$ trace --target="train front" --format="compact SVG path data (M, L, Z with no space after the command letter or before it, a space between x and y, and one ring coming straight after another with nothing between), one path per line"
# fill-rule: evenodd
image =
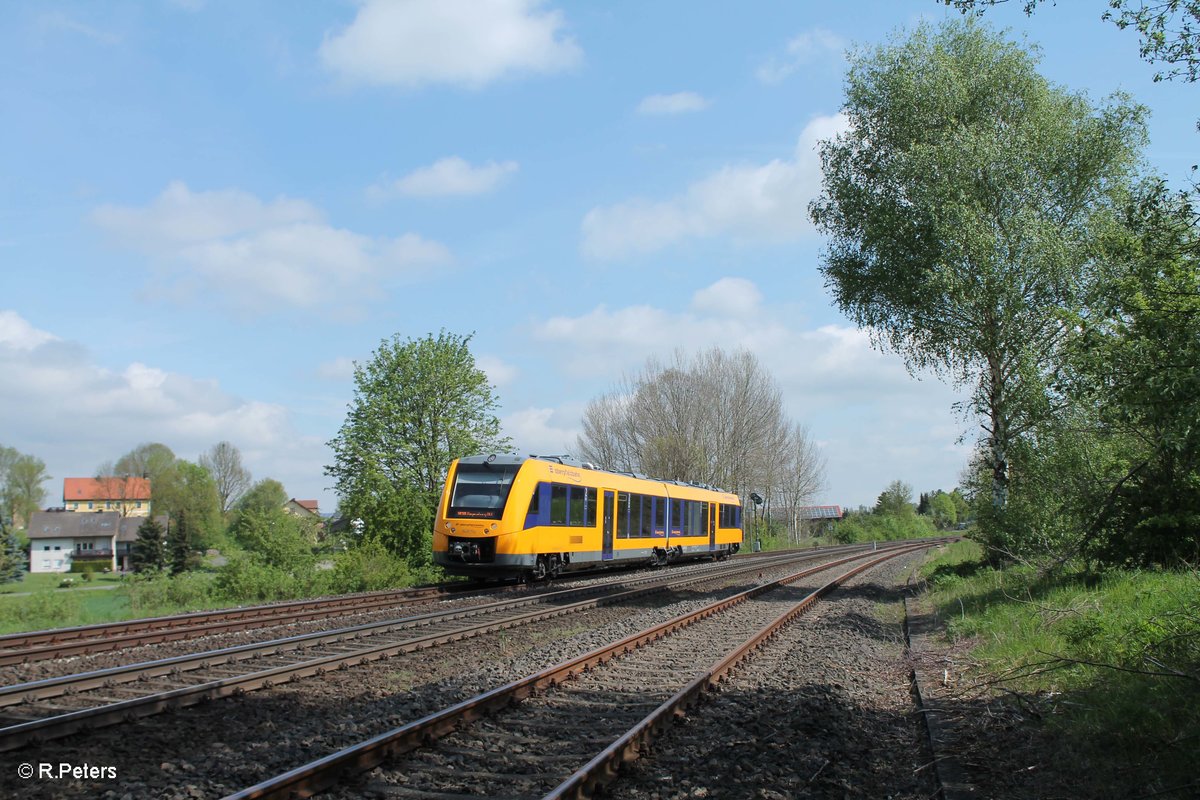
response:
M450 573L475 577L504 577L518 575L533 569L537 557L521 541L524 518L532 493L532 486L519 475L526 458L520 456L493 454L464 457L452 463L444 487L434 528L433 545L433 562Z

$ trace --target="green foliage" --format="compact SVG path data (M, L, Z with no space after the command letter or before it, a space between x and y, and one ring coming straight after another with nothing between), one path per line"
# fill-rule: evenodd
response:
M0 446L0 517L6 520L15 527L23 527L28 524L29 515L41 507L46 496L41 484L50 477L46 474L44 461L31 455L20 453L14 449Z
M874 514L885 515L892 515L913 513L912 497L913 491L911 486L901 481L897 480L892 482L878 498L874 510Z
M121 457L114 465L111 474L120 475L142 476L150 479L152 493L165 475L175 467L176 458L171 449L162 443L142 443ZM169 509L160 507L159 513L168 513Z
M1189 198L1169 195L1161 185L1151 185L1132 200L1122 221L1105 240L1109 269L1099 289L1092 314L1076 322L1080 332L1072 352L1070 389L1098 408L1101 429L1126 443L1123 469L1091 500L1099 511L1088 527L1088 552L1108 563L1157 564L1196 563L1200 558L1200 425L1200 309L1200 215Z
M310 570L314 561L310 539L300 521L280 507L267 511L252 510L239 512L231 530L238 543L247 550L258 555L263 564L297 574L301 574Z
M79 574L85 580L91 580L92 573L101 573L111 569L111 562L107 560L89 560L85 561L77 558L72 560L69 572Z
M834 526L833 535L838 542L847 543L900 540L927 537L936 535L935 527L928 517L919 515L910 507L907 512L885 514L850 512Z
M978 640L970 658L984 670L975 681L998 681L1005 689L1022 693L1037 706L1055 738L1058 756L1068 763L1085 764L1079 796L1129 797L1150 795L1167 786L1191 786L1194 778L1191 755L1200 730L1200 576L1195 571L1161 572L1113 570L1101 576L1066 569L1052 574L1023 566L999 570L985 565L979 545L961 542L924 568L934 599L954 638Z
M155 514L168 514L173 518L183 511L189 519L192 527L189 533L195 537L194 546L198 548L219 537L223 524L220 500L215 483L207 471L203 467L184 460L179 460L160 474L157 485L152 483L153 509Z
M955 525L958 520L958 513L956 504L949 494L940 491L930 496L928 501L929 509L929 514L937 530L945 530Z
M13 625L20 629L45 628L71 624L79 617L82 607L82 599L73 593L51 590L38 591L23 597L0 598L0 618L8 625ZM103 592L84 592L85 595L106 594Z
M173 522L168 527L165 556L172 576L200 567L199 536L190 514L184 507L176 512Z
M375 537L416 566L428 563L434 509L451 460L474 453L504 449L509 441L500 437L495 398L484 371L478 369L468 347L471 338L442 332L436 337L403 341L398 335L382 342L370 361L355 367L355 396L344 424L330 444L336 460L324 470L335 479L341 509L345 515L363 520L366 534Z
M381 542L373 538L367 538L357 546L336 555L334 561L333 584L337 592L346 593L383 590L410 585L414 582L406 562L398 557Z
M214 582L211 575L193 572L172 576L159 574L134 576L127 584L130 609L137 614L150 614L169 609L173 612L205 609L215 604Z
M1102 18L1111 21L1121 29L1134 28L1140 35L1140 56L1150 63L1163 63L1168 65L1168 69L1155 75L1155 81L1181 79L1192 83L1200 77L1200 0L1170 0L1149 3L1143 0L1135 5L1133 0L1107 0ZM970 12L983 13L983 6L991 6L1008 0L942 0L947 5L951 5L966 13ZM1041 0L1025 0L1024 12L1031 15Z
M166 565L165 539L166 535L162 525L153 517L148 517L139 526L136 539L132 547L132 565L135 572L161 571Z
M970 408L983 419L987 442L984 461L992 476L991 498L999 508L1007 501L1009 451L1018 438L1050 412L1048 384L1063 338L1062 314L1080 307L1089 288L1096 225L1112 214L1113 197L1128 185L1145 137L1144 110L1120 99L1101 107L1052 85L1036 72L1036 55L969 20L919 28L905 40L854 56L846 82L849 131L822 145L823 193L810 207L816 225L831 236L822 270L841 310L905 358L911 369L933 369L974 387Z
M237 510L244 512L252 512L269 513L281 510L289 498L283 485L275 479L267 478L256 482L237 503Z
M215 591L224 599L237 602L261 602L302 597L308 595L310 587L307 579L312 575L298 575L280 567L268 565L259 557L253 554L233 554L226 565L218 570L214 583Z
M22 580L26 572L27 551L24 545L14 530L9 527L4 519L0 515L0 542L3 548L0 552L0 584L15 582Z

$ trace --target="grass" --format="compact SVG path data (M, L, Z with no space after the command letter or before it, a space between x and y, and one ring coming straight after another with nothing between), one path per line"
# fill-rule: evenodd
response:
M0 584L0 596L7 594L38 591L58 588L62 581L69 577L73 579L76 587L90 585L94 586L109 585L119 585L121 580L119 575L111 573L97 573L93 574L90 581L84 581L80 573L26 573L20 581L10 583Z
M1023 566L1000 570L983 565L978 544L962 541L925 565L923 572L951 640L973 642L972 654L993 684L1037 699L1054 736L1084 764L1088 778L1114 796L1160 793L1163 797L1194 796L1200 787L1193 770L1194 753L1200 748L1200 574L1194 571L1112 571L1097 575L1074 571L1048 575Z

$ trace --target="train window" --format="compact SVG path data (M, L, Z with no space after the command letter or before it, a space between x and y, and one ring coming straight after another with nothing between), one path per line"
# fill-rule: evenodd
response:
M535 516L539 513L540 505L541 484L539 483L534 488L527 513L526 515Z
M596 521L596 489L590 487L585 489L585 495L584 526L591 528L595 527Z
M687 519L687 531L686 535L693 536L700 536L706 534L706 527L703 520L701 503L697 501L688 501L686 513Z
M454 487L451 496L449 512L451 516L499 519L501 515L519 465L494 466L486 464L460 464L457 468Z
M655 498L654 531L665 531L665 513L667 501L663 498Z
M585 491L583 487L572 487L570 492L569 503L569 525L574 526L584 526Z
M630 494L623 492L618 492L617 505L617 538L629 538L629 526L628 521L630 505Z
M671 500L670 526L672 530L677 532L681 530L683 519L682 510L682 504L680 500Z
M551 484L550 512L550 525L563 525L567 524L567 506L568 486L557 484Z
M652 528L653 522L652 518L653 508L653 498L649 496L643 496L642 500L640 522L640 535L644 537L652 536L653 532Z

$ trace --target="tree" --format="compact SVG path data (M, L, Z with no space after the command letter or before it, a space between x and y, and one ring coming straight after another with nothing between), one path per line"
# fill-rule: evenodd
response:
M755 356L745 350L729 354L717 347L689 358L678 350L669 365L651 357L640 373L610 393L590 402L583 415L583 433L576 442L583 458L611 469L639 471L663 479L707 483L747 497L752 490L769 499L809 496L821 485L823 465L804 428L792 425L783 410L782 394L775 379L763 369Z
M234 503L250 487L251 473L242 466L240 450L227 441L221 441L199 457L199 464L207 470L214 480L223 512L228 512Z
M208 541L218 535L222 527L220 501L215 484L207 470L196 464L180 459L169 469L160 474L157 487L152 486L155 513L168 514L173 518L182 512L186 512L190 526L189 535Z
M199 547L199 533L195 525L193 517L186 508L181 507L176 511L168 530L165 555L173 576L200 566Z
M139 526L136 539L132 546L133 568L135 572L161 571L166 565L166 533L160 523L154 517L147 517Z
M283 485L275 479L266 478L254 484L239 500L237 506L239 512L254 512L265 513L280 510L287 502L289 498Z
M230 529L247 550L258 555L266 565L280 568L294 573L301 571L312 563L311 543L300 520L278 507L265 511L259 510L241 511Z
M929 513L936 527L940 530L944 530L955 525L958 521L956 505L950 495L939 490L928 499Z
M3 475L3 484L0 488L0 500L3 510L0 515L8 517L15 528L24 528L28 523L29 515L41 507L46 494L42 484L49 479L42 460L31 455L17 453L9 448L2 448L6 451L0 459L7 467Z
M160 443L142 443L121 457L112 467L108 474L139 476L147 478L151 481L151 491L163 475L174 467L176 457L169 447Z
M507 449L510 440L500 435L500 422L495 415L497 400L484 372L477 367L469 348L471 337L442 332L419 339L402 340L398 334L383 341L367 363L355 365L355 395L344 423L330 445L334 453L334 463L325 467L325 473L334 478L340 506L347 515L364 520L364 534L389 538L399 552L414 562L427 560L426 543L431 535L424 522L431 519L451 460L465 455ZM422 525L394 531L387 526L401 518ZM411 502L420 508L411 514L394 503Z
M19 581L23 578L26 571L27 552L25 547L16 533L7 523L4 518L0 515L0 544L3 548L0 552L0 584Z
M877 499L873 513L883 516L914 514L915 510L912 501L913 491L911 486L897 479L889 484Z
M1200 427L1195 423L1200 417L1200 214L1188 197L1169 193L1161 184L1146 185L1129 205L1126 217L1106 241L1106 260L1110 266L1089 314L1073 319L1076 335L1065 388L1083 405L1099 412L1094 435L1105 437L1112 452L1108 459L1117 469L1094 485L1082 502L1092 512L1084 542L1089 554L1109 563L1162 564L1196 563L1200 554Z
M1145 136L1144 110L1120 98L1100 107L1050 84L1036 72L1036 56L969 20L918 28L907 40L855 55L847 77L849 131L822 145L823 192L810 208L813 221L831 237L821 269L840 309L905 358L910 370L931 370L974 388L970 407L982 420L993 505L1002 510L1007 500L1009 451L1054 405L1047 381L1068 333L1063 313L1080 307L1094 272L1094 228L1113 212L1114 198L1130 183Z
M1123 30L1131 27L1138 31L1140 38L1140 55L1150 63L1164 63L1169 67L1156 75L1155 80L1172 80L1179 77L1191 83L1200 78L1200 0L1162 0L1155 2L1140 0L1135 7L1133 0L1106 0L1107 9L1101 18L1111 21ZM965 14L971 12L982 14L986 8L1009 0L942 0L947 5L956 7ZM1042 0L1025 0L1024 12L1030 16Z

